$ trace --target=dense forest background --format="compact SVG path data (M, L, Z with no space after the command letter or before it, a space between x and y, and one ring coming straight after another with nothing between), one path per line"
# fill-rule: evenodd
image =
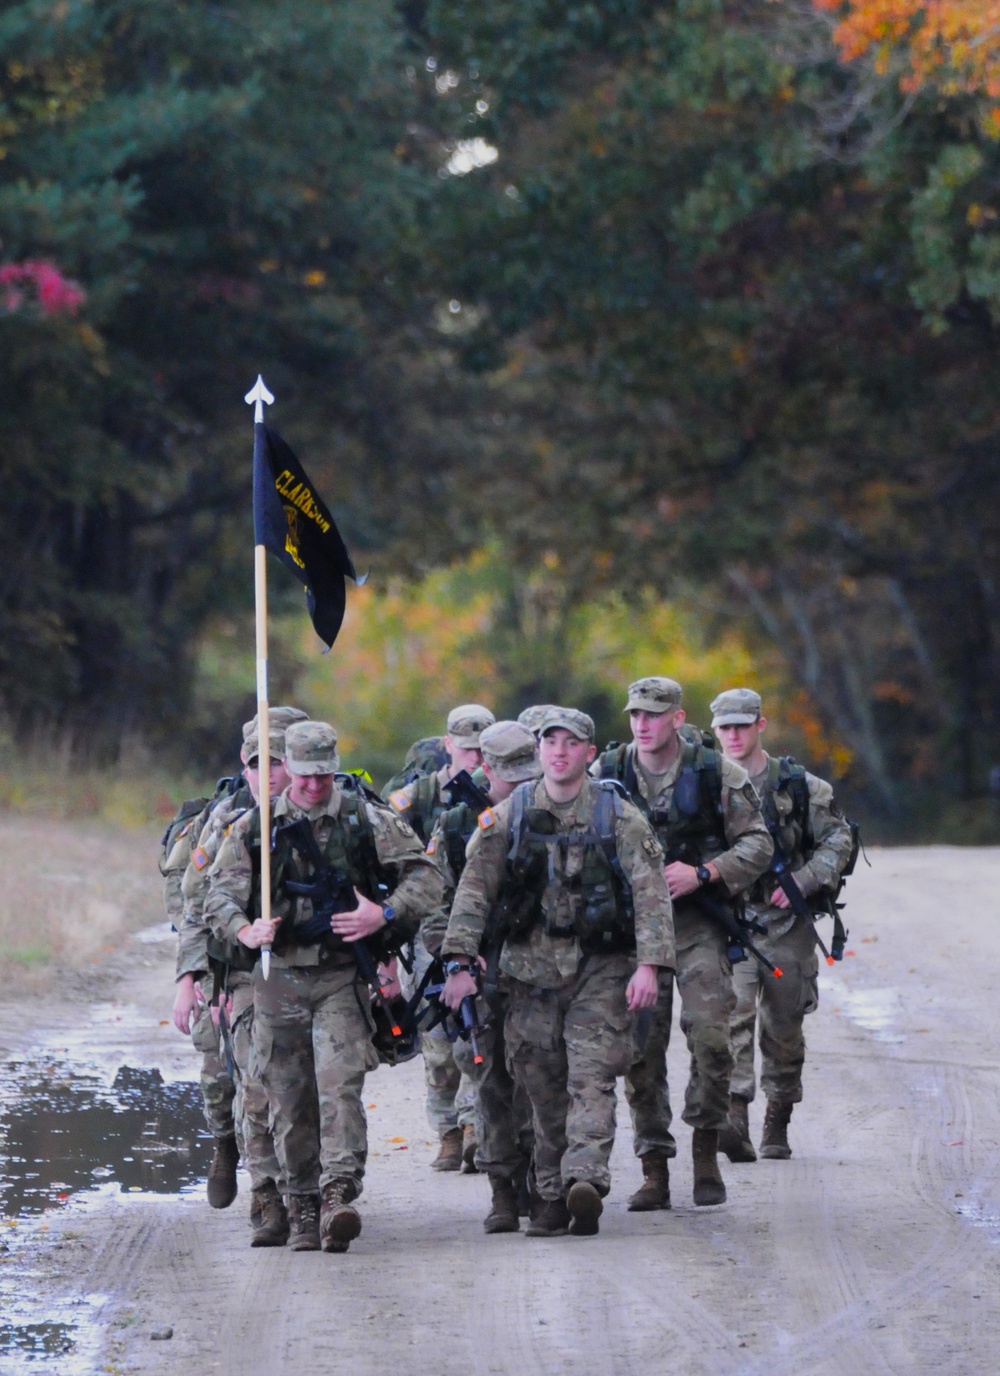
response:
M67 759L112 762L137 751L207 771L228 762L251 699L250 415L241 398L260 371L278 400L269 418L297 450L334 510L359 566L373 569L329 658L304 629L300 589L275 566L274 700L297 695L338 722L359 761L387 767L412 736L432 731L456 694L515 711L528 702L573 699L619 735L621 687L633 673L673 672L692 688L692 715L703 721L714 690L740 680L765 686L783 745L839 779L853 806L889 832L979 839L996 827L988 797L1000 695L1000 72L984 6L953 0L927 13L897 0L720 0L450 3L445 0L243 0L32 0L0 4L0 701L12 743L59 741Z

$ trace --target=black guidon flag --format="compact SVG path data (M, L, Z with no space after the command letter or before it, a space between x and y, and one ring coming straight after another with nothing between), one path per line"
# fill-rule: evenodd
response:
M255 544L263 544L305 585L308 610L317 635L330 648L341 629L346 603L345 576L361 585L367 576L359 578L336 524L295 454L277 432L259 421L254 431L253 496Z

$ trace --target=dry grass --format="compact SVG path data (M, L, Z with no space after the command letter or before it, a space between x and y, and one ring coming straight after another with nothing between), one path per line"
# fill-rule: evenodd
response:
M158 830L149 824L127 827L109 820L69 821L39 816L8 816L0 816L0 977L10 992L43 992L53 986L61 969L87 970L118 949L124 934L163 920L162 882L157 869Z

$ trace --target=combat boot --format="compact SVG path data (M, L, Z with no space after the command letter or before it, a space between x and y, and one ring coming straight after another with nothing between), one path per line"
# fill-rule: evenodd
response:
M727 1121L719 1136L719 1147L733 1163L751 1163L757 1161L757 1154L751 1141L748 1120L748 1099L733 1095L731 1099Z
M478 1146L475 1128L471 1125L466 1125L463 1130L463 1142L461 1172L467 1174L478 1173L475 1161L475 1156Z
M692 1152L694 1173L693 1199L696 1206L706 1206L722 1204L726 1201L726 1189L719 1170L717 1159L719 1131L695 1128L692 1137Z
M293 1194L288 1197L288 1214L290 1226L289 1246L291 1250L302 1251L313 1251L320 1250L319 1215L319 1194Z
M438 1171L458 1171L462 1168L463 1156L463 1129L456 1127L447 1131L442 1135L438 1155L431 1163L431 1169Z
M787 1131L794 1105L790 1103L778 1103L768 1100L760 1146L760 1156L765 1159L788 1159L793 1154L788 1142Z
M264 1185L252 1191L251 1222L254 1229L250 1244L252 1248L284 1246L289 1239L290 1231L289 1217L283 1201L273 1181L269 1181Z
M214 1151L207 1175L207 1199L211 1208L222 1209L229 1207L237 1197L237 1168L239 1160L239 1151L235 1136L216 1137Z
M569 1210L565 1199L560 1198L555 1200L542 1200L540 1207L530 1220L526 1230L526 1237L551 1237L564 1235L569 1231L570 1219Z
M603 1202L596 1188L592 1183L577 1181L571 1186L566 1202L570 1216L569 1233L578 1236L595 1236L599 1230L599 1219L603 1211Z
M353 1180L337 1179L326 1184L323 1188L319 1230L323 1251L333 1253L342 1253L347 1251L351 1241L358 1237L362 1228L361 1215L350 1203L357 1195L357 1188Z
M640 1212L671 1209L668 1160L665 1150L654 1149L644 1153L640 1159L642 1164L644 1183L628 1200L628 1210Z
M510 1233L519 1231L518 1189L514 1181L510 1178L498 1175L489 1176L492 1193L492 1205L491 1210L484 1220L484 1230L487 1234Z

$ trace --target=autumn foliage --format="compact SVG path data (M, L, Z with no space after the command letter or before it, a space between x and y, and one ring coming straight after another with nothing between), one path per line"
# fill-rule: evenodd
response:
M31 260L0 265L0 309L12 313L36 303L44 315L74 314L86 298L79 284L66 278L53 263L41 260Z

